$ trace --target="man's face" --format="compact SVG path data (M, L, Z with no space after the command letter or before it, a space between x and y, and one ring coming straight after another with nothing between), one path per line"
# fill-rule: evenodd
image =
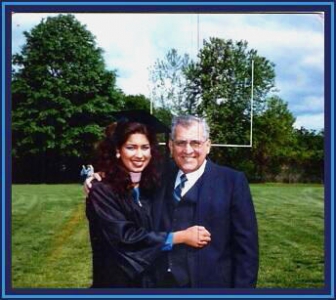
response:
M210 150L210 140L205 140L203 126L196 122L193 122L189 127L185 127L181 125L177 125L175 131L174 140L169 140L169 146L172 156L176 163L179 168L185 173L189 173L197 170L203 163L206 157Z

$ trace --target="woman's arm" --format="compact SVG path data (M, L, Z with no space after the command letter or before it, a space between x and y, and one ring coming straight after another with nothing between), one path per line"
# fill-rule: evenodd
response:
M101 182L94 183L87 200L86 207L87 215L91 226L99 227L104 238L118 258L115 260L132 276L138 274L151 265L156 258L162 253L162 249L165 245L168 234L167 232L159 232L149 231L144 228L137 225L134 220L130 219L125 212L122 203L125 200L116 199L114 195L107 185ZM179 244L183 243L195 247L200 248L207 244L210 239L210 234L201 226L193 226L184 230L178 231L173 234L173 244Z

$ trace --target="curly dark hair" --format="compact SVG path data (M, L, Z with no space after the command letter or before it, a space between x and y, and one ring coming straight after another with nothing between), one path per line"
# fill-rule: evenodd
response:
M97 145L97 161L96 166L99 171L105 173L104 181L109 183L115 193L122 194L130 190L132 182L128 171L123 164L121 160L116 158L116 154L121 148L132 134L140 133L145 135L149 141L151 149L151 159L147 167L143 170L140 185L142 192L146 193L150 193L158 186L160 177L161 157L159 150L155 132L151 131L145 124L129 121L121 121L116 123L112 123L105 128L105 138Z

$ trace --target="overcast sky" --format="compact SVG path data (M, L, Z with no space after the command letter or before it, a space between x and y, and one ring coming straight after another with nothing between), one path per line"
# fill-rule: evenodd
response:
M319 130L324 128L324 22L323 14L221 14L140 14L84 13L74 15L96 37L97 45L104 50L104 58L108 69L117 70L118 77L117 84L126 94L139 94L150 95L148 69L159 58L163 58L169 49L173 48L177 49L179 54L188 53L192 58L196 58L197 51L203 40L213 36L225 39L246 40L249 48L257 49L259 55L263 56L275 64L277 94L289 104L289 108L296 118L295 126ZM28 31L39 23L41 19L53 14L20 13L12 15L12 47L14 53L20 51L20 47L25 43L24 30Z

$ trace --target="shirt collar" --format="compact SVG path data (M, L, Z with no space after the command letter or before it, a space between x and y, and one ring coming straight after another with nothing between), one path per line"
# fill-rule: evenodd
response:
M188 185L190 184L192 185L201 177L204 172L207 161L208 160L204 160L204 161L200 167L196 170L192 172L186 174L186 176L188 180ZM183 173L184 175L183 171L179 170L177 174L175 185L176 187L180 182L180 177Z

